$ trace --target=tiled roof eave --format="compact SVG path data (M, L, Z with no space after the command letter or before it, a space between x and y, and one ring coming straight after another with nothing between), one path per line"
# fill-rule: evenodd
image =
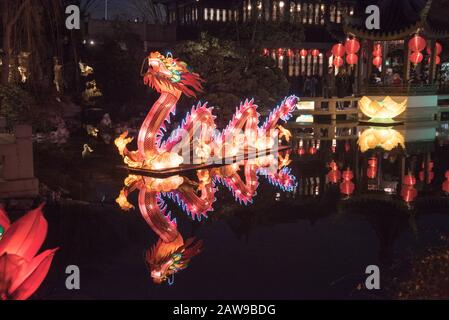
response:
M369 30L358 28L353 26L345 25L344 28L345 33L350 34L362 39L377 41L385 41L402 40L411 35L417 32L422 26L421 22L416 23L416 24L404 29L397 31L384 32L380 32L376 30Z

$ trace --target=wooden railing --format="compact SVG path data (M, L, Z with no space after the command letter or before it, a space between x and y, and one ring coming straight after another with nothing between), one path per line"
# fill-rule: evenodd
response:
M360 90L362 95L383 96L389 95L404 96L430 95L438 94L437 93L439 89L438 85L434 84L409 84L397 86L391 85L387 86L383 85L373 85L364 87Z

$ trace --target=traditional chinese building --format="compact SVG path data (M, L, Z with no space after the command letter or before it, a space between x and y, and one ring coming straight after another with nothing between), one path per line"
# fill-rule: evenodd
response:
M168 23L178 25L178 39L194 38L202 31L213 33L228 24L261 22L277 24L284 23L301 26L304 32L304 40L298 43L285 42L280 44L266 43L262 49L264 54L272 56L276 61L279 67L284 70L289 77L293 79L301 75L323 75L328 65L326 53L335 41L335 34L341 35L342 25L345 16L351 16L355 15L356 1L343 0L339 1L325 0L232 0L225 1L221 0L165 0L168 14Z

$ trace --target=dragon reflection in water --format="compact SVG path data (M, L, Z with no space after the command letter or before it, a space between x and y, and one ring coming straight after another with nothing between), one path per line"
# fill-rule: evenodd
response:
M138 202L140 213L154 232L158 235L159 241L146 252L145 258L154 282L160 284L167 281L173 283L174 274L188 267L190 260L201 252L203 244L194 238L185 240L178 230L177 220L169 209L165 199L171 199L188 215L194 220L200 221L207 218L210 213L214 210L213 206L216 200L215 195L219 184L226 186L232 193L237 201L242 204L250 204L256 195L259 184L259 176L263 176L270 183L285 192L293 192L297 184L296 179L288 166L290 161L288 152L284 157L280 155L276 167L271 166L275 162L272 155L243 161L226 166L207 169L197 171L195 179L177 175L162 179L146 176L129 175L124 182L124 187L116 201L124 211L129 211L135 207L128 201L128 196L135 191L139 191Z

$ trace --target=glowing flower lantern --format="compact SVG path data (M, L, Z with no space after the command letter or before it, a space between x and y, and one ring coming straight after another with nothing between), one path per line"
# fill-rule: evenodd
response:
M415 201L413 200L417 197L418 193L415 187L416 183L416 178L410 173L404 177L403 178L403 183L401 192L401 196L405 202L409 203Z
M426 47L426 40L420 36L418 35L416 35L409 41L408 46L411 52L419 52L423 51Z
M392 119L398 116L404 112L407 106L408 102L408 98L404 98L400 103L388 96L384 99L380 101L364 96L359 102L359 106L364 115L370 117L372 122L381 122L383 123L392 122Z
M308 55L308 51L305 49L301 49L299 52L300 56L302 57L306 57Z
M348 169L344 171L342 175L343 179L343 181L340 185L340 192L343 194L347 196L349 196L353 194L355 190L355 186L352 180L354 177L353 171L348 168Z
M446 170L445 176L446 180L444 182L442 186L443 191L447 194L449 194L449 169L447 172Z
M415 51L416 52L412 52L409 58L410 62L416 65L422 62L424 56L421 52Z
M347 64L352 65L354 65L358 63L358 58L357 54L351 54L353 53L346 55L346 60Z
M343 58L339 56L335 56L333 61L333 65L338 68L342 67L344 63L344 62Z
M377 176L378 165L378 161L377 158L373 157L368 160L368 162L367 177L370 179L375 179Z
M370 128L363 131L359 138L358 143L362 153L375 148L381 148L386 151L390 151L395 148L400 146L405 149L405 139L403 135L399 132L393 129L389 128Z
M360 42L355 39L349 39L351 40L347 40L345 44L345 50L348 55L351 54L357 54L360 49Z
M339 44L335 44L332 49L332 54L336 57L343 57L345 53L346 50L344 45L340 43Z
M315 57L319 56L320 52L318 49L314 49L311 51L311 55L314 57Z
M0 228L1 232L0 239L0 264L1 268L0 277L0 300L26 300L40 287L48 272L57 249L47 250L36 256L46 237L47 233L47 222L43 216L42 211L42 205L36 209L31 211L11 225L5 211L0 208Z

